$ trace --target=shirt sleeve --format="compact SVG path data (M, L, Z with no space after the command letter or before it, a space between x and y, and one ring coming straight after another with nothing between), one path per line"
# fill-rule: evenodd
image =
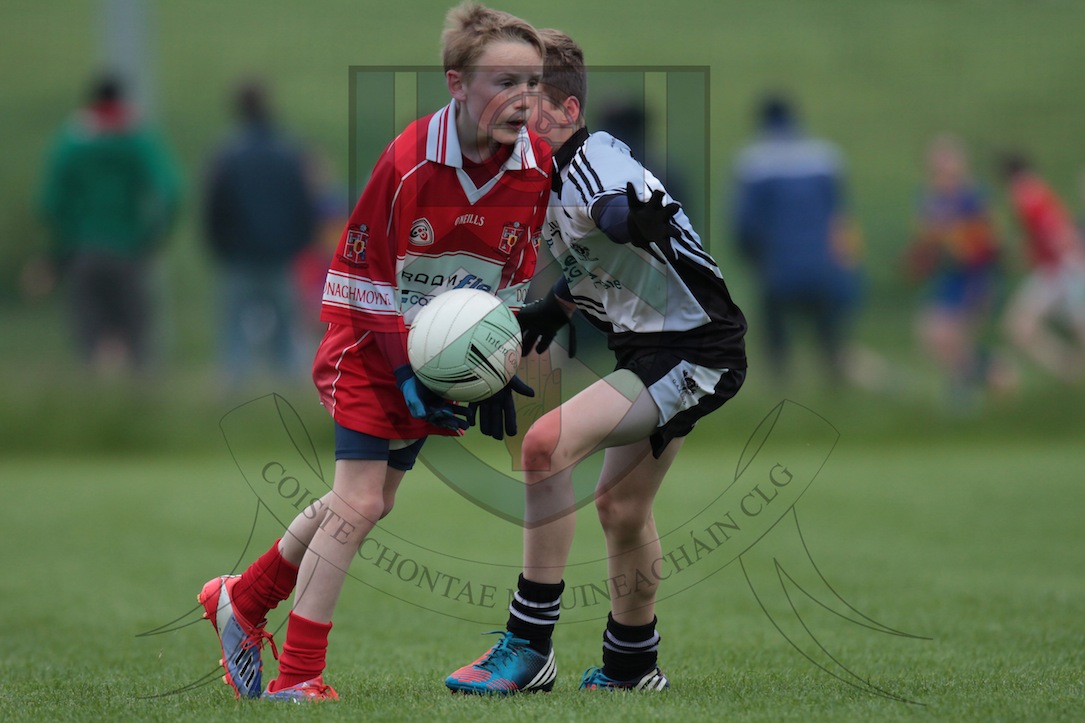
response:
M381 156L343 231L326 277L322 301L321 320L381 332L404 332L405 328L397 301L397 250L393 204L400 178L393 161L394 157L391 145Z

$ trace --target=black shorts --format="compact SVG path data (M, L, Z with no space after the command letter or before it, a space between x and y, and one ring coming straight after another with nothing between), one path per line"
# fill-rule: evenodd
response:
M680 349L648 348L626 350L618 359L617 369L626 369L632 372L642 381L659 409L659 425L650 438L653 454L657 459L672 439L686 436L701 418L714 411L737 394L746 376L746 369L713 369L687 361Z

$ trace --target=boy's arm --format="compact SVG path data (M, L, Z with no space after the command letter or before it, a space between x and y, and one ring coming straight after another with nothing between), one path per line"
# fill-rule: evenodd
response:
M548 348L558 331L568 323L576 308L566 277L563 275L543 298L524 305L517 316L522 332L522 344L525 355L533 350L540 354ZM569 343L567 351L570 357L575 357L576 341L574 327L570 327Z
M619 244L631 244L647 251L659 259L654 243L664 248L668 238L677 238L681 235L671 221L681 207L676 201L663 205L664 191L654 189L648 201L642 201L632 182L627 182L625 194L612 194L601 197L591 208L591 215L599 229L612 241Z
M322 298L321 321L354 327L360 334L366 331L406 334L398 300L398 279L397 260L399 253L393 216L392 201L399 183L390 146L379 159L344 228L331 261Z

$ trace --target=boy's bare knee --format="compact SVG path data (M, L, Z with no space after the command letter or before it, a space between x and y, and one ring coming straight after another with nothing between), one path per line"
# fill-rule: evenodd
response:
M375 492L359 492L350 496L337 498L332 506L332 514L338 515L344 522L357 526L367 523L373 524L387 514L391 506L386 504L383 494Z
M650 512L650 508L644 506L635 500L620 498L608 492L603 492L595 497L595 505L600 524L608 536L618 537L633 536L639 533L647 522Z
M392 510L394 506L394 498L385 498L383 508L379 519L383 519L389 515Z
M548 415L535 423L525 434L521 450L521 463L523 470L531 472L543 472L552 471L553 456L558 444L560 430ZM528 475L529 483L533 477Z

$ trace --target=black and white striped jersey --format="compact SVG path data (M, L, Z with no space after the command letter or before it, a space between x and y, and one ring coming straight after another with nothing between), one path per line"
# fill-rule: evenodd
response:
M609 345L613 350L665 346L680 348L690 361L717 368L746 368L744 345L745 318L730 296L719 267L704 247L685 213L680 209L672 220L681 237L660 240L649 250L613 241L599 229L591 211L600 200L624 192L630 181L643 202L656 190L667 191L660 181L633 157L626 145L606 132L588 133L583 128L554 154L558 168L542 235L563 271L579 309L599 328L607 332ZM663 204L674 202L667 193Z

